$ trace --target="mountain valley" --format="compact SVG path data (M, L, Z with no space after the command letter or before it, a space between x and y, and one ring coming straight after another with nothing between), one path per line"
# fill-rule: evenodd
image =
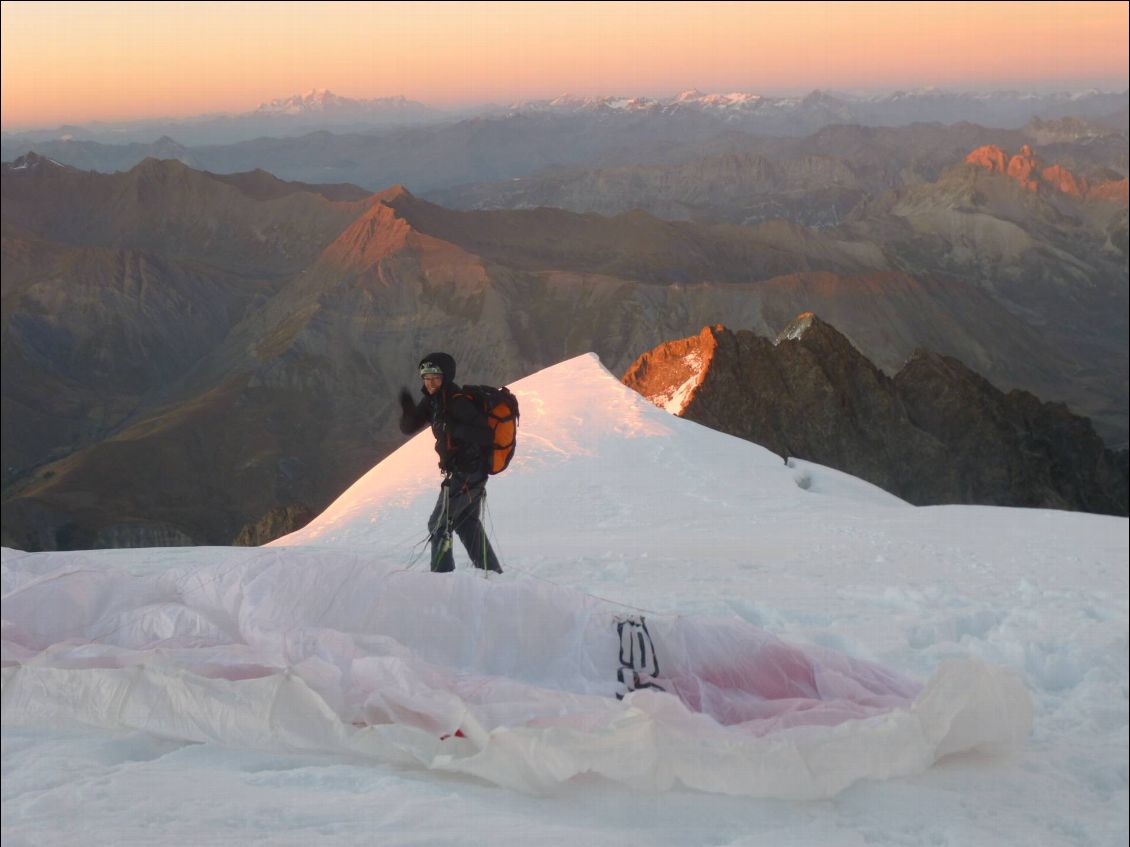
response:
M814 311L839 329L882 371L893 376L920 346L959 360L1005 391L1020 388L1087 416L1110 447L1125 446L1127 426L1127 219L1124 199L1027 188L1008 175L963 161L981 143L1016 151L1036 129L1055 147L1035 152L1095 185L1103 174L1125 180L1125 158L1111 158L1107 130L1064 121L987 135L978 128L829 128L799 143L792 159L771 160L773 140L758 140L762 153L719 153L698 177L706 187L734 182L734 203L758 180L770 182L768 197L796 196L796 210L836 207L828 192L845 199L843 220L728 222L711 214L668 219L638 209L606 214L557 208L449 209L396 184L374 194L346 183L287 182L262 170L225 175L197 170L179 161L148 159L120 174L90 173L31 153L3 168L4 541L24 549L171 543L226 543L275 510L314 514L362 472L400 443L393 398L400 385L413 383L412 364L425 349L446 349L459 361L459 379L499 384L591 350L615 373L656 345L718 323L768 336L803 311ZM697 167L680 165L682 177L655 188L657 202L675 208ZM723 206L728 193L702 189Z

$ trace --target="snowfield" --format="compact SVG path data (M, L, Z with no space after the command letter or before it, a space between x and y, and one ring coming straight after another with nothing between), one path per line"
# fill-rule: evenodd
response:
M455 575L429 575L423 537L439 481L429 432L416 437L361 478L308 527L265 548L181 548L32 554L3 550L3 837L6 844L776 844L1125 845L1128 838L1128 521L1063 512L961 506L916 508L856 478L796 459L788 464L761 448L672 416L625 388L589 354L511 385L522 406L518 453L510 469L489 484L489 531L506 573L487 579L473 571L457 541ZM645 688L619 699L616 620L646 619L665 693ZM749 695L784 685L777 700Z

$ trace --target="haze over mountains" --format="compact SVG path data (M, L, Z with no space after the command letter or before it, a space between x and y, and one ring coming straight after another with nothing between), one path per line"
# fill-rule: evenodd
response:
M1125 94L1092 91L1044 93L1005 91L979 93L926 89L867 95L817 91L801 96L765 96L755 93L705 93L692 89L667 98L563 95L549 99L440 109L400 96L345 98L323 88L265 101L249 113L207 114L183 118L104 122L3 132L4 144L71 139L113 143L146 142L168 134L187 144L231 143L268 135L281 136L329 128L373 129L399 125L456 121L481 116L546 113L619 115L635 113L681 114L700 112L752 131L806 135L831 122L895 127L918 121L958 122L969 121L996 127L1019 126L1037 115L1052 119L1063 117L1104 118L1125 108Z
M451 115L402 96L357 99L339 96L325 89L313 89L306 92L264 102L250 112L230 114L207 114L183 118L160 118L118 122L97 122L48 128L8 131L3 134L4 143L59 141L93 141L111 144L151 141L162 136L175 135L180 141L190 144L211 144L230 143L268 136L288 136L332 128L341 131L362 130L451 120Z
M666 99L614 97L561 97L447 114L399 96L355 101L322 90L275 100L245 114L14 132L4 132L0 145L4 162L33 151L79 168L108 172L129 169L147 157L176 158L197 169L231 173L262 168L284 179L317 182L350 182L375 191L400 182L417 194L477 182L525 176L550 167L586 165L672 164L708 155L720 136L735 136L743 146L760 137L800 138L832 125L892 127L921 122L949 124L969 121L988 128L1016 128L1038 118L1048 121L1066 117L1089 120L1098 128L1127 132L1126 95L1099 92L1044 94L1009 92L976 94L929 89L874 96L856 96L816 91L802 97L768 97L750 93L708 94L691 90Z
M476 183L427 192L427 198L448 207L477 209L555 207L610 215L640 208L664 218L747 224L780 217L810 226L825 227L841 223L866 201L893 189L935 180L974 149L1019 149L1039 142L1041 154L1064 170L1100 185L1124 182L1127 169L1126 133L1071 119L1055 121L1035 120L1017 130L994 130L968 123L946 126L923 124L892 128L834 124L802 139L758 138L734 133L680 152L696 158L595 168L564 168L501 181Z
M90 173L69 165L56 151L114 152L125 163L142 149L72 141L18 158L3 168L4 542L26 549L164 543L225 543L270 512L315 513L399 441L391 400L423 349L449 349L468 381L501 383L591 350L617 373L647 349L717 322L767 335L808 309L840 328L880 368L893 375L918 346L958 359L1002 389L1021 388L1089 417L1110 447L1127 443L1127 215L1124 194L1061 191L1067 177L1089 186L1126 184L1126 133L1107 94L1070 102L1116 117L1104 121L1026 117L1018 130L968 124L894 127L829 126L806 138L756 137L742 127L771 103L739 98L709 102L569 101L529 105L500 116L370 134L327 133L189 150L169 141L166 160L147 159L119 173ZM1024 145L1058 180L1035 189L965 158L987 144L1016 155ZM487 183L422 198L418 187L521 175L522 191L508 195ZM458 208L460 193L512 208ZM375 186L330 176L351 173L387 180ZM177 160L211 156L211 173ZM530 176L549 166L558 176Z

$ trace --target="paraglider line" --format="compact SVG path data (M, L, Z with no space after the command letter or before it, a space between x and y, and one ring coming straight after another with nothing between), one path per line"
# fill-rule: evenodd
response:
M501 549L497 542L497 536L493 522L493 517L484 502L484 512L485 520L490 522L490 536L495 538L493 545L499 560L504 566L504 571L512 571L559 588L565 587L554 581L525 569L513 565L505 560L501 553ZM685 616L678 613L667 613L636 606L607 598L585 591L580 591L584 596L620 607L650 614L655 616L681 618ZM579 590L574 587L567 587L571 590Z

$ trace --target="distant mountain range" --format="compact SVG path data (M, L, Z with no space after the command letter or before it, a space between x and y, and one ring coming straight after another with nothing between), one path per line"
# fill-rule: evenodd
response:
M690 337L668 342L640 356L625 373L622 382L675 414L765 446L787 460L798 458L833 467L869 481L916 505L973 504L1080 510L1126 516L1128 509L1128 455L1107 450L1087 419L1072 415L1064 405L1045 403L1025 391L1002 392L955 359L919 349L892 378L881 372L841 333L811 313L803 313L771 340L748 331L732 332L719 325Z
M93 142L112 145L150 143L162 137L175 136L179 143L200 145L225 144L265 137L284 137L324 130L355 131L453 120L449 114L401 96L361 99L342 97L322 88L263 103L250 112L227 114L207 114L182 118L160 118L118 122L95 122L79 125L66 125L55 128L4 132L2 138L5 161L11 145L27 144L33 146L52 141Z
M785 97L764 96L752 93L707 94L697 90L688 90L669 98L581 97L566 95L547 100L527 101L510 106L509 112L543 111L605 114L647 112L675 115L690 111L711 115L752 132L804 136L830 124L857 124L869 126L898 126L918 122L973 122L996 128L1018 127L1035 118L1054 119L1068 116L1119 121L1119 116L1126 108L1126 93L1105 93L1100 91L1043 93L1004 91L975 93L934 89L921 89L880 94L862 95L815 90L803 96Z
M261 168L287 179L320 182L351 182L373 190L400 182L418 193L475 182L526 176L548 167L587 165L661 164L685 145L699 145L729 136L797 138L834 125L891 127L923 122L946 124L971 122L990 129L1018 128L1032 121L1051 122L1070 117L1110 131L1126 133L1128 124L1126 93L1037 94L1014 92L979 94L927 90L863 97L815 91L803 97L770 97L747 93L712 94L690 91L668 98L570 97L445 112L399 97L358 100L318 91L275 100L247 113L81 126L4 133L0 141L0 158L7 162L33 151L79 168L109 172L129 169L147 157L178 159L194 167L215 172L239 172ZM681 154L681 162L703 154Z
M707 94L693 89L665 98L607 96L579 97L566 94L550 99L523 101L506 105L488 104L443 111L400 96L359 99L340 96L322 88L273 100L245 113L204 115L172 119L150 119L112 123L102 122L3 133L3 159L9 161L46 141L95 141L108 144L149 143L165 135L187 145L227 144L268 136L288 136L321 130L362 131L414 124L449 123L474 118L541 114L602 116L606 119L647 113L676 118L693 112L757 134L807 135L826 125L842 123L892 127L915 122L973 122L1000 128L1018 127L1035 118L1054 119L1068 116L1104 119L1125 130L1126 93L1086 92L1039 93L1011 91L977 93L928 89L866 95L816 91L796 97L765 96L754 93Z
M394 116L406 120L416 119L435 115L439 112L402 96L367 99L356 99L339 96L325 89L315 89L299 95L275 99L261 104L252 114L297 116L301 115L342 116L354 120L366 115L384 119Z
M1125 182L1127 171L1127 134L1073 119L1054 122L1036 121L1018 130L993 130L972 124L946 126L920 124L894 128L831 126L799 141L731 136L694 148L695 158L646 164L637 163L598 168L557 168L528 176L426 192L427 199L452 208L482 209L554 207L610 215L640 208L662 218L749 224L780 217L814 227L831 227L848 219L855 210L888 191L935 180L976 149L1028 148L1043 138L1040 152L1071 178L1099 186Z
M718 322L768 335L802 311L813 310L843 331L880 369L893 374L919 346L961 360L1003 389L1022 388L1092 418L1108 443L1125 445L1127 426L1127 229L1125 204L1037 188L963 159L984 140L976 128L919 134L942 141L898 147L917 132L840 128L800 143L843 153L840 166L877 183L914 165L882 165L892 148L923 171L878 196L871 187L842 223L819 230L779 219L748 225L663 220L642 211L603 215L548 208L485 211L446 209L397 186L375 194L353 186L286 182L264 172L206 173L174 160L147 160L120 174L89 173L34 154L2 167L4 540L23 549L169 543L227 543L274 510L317 511L400 441L393 398L422 351L447 348L466 379L500 384L580 353L596 351L608 367L621 372L644 350ZM1068 141L1048 162L1105 161L1106 139ZM783 170L782 191L804 176ZM1004 137L1000 148L1018 151L1017 137ZM970 141L944 161L959 135Z

